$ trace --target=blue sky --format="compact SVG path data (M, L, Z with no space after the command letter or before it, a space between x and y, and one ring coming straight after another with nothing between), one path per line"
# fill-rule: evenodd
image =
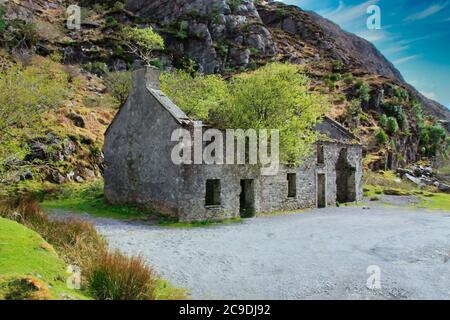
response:
M283 0L284 3L297 5L303 9L314 11L340 25L343 29L354 33L372 42L401 72L407 81L428 97L438 101L450 109L450 0L434 0L430 1L404 0ZM381 30L369 30L366 24L368 16L367 9L371 5L377 5L381 10Z

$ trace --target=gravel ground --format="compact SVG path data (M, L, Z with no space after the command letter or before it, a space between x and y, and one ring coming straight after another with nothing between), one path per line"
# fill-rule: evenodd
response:
M107 237L111 245L128 253L141 254L162 276L178 286L188 288L193 299L450 299L450 212L428 212L383 207L372 203L370 207L347 207L312 210L305 213L258 217L239 223L202 228L179 229L132 222L123 222L105 219L95 219L98 230ZM378 266L381 270L380 289L371 290L366 287L368 277L367 268L372 265Z

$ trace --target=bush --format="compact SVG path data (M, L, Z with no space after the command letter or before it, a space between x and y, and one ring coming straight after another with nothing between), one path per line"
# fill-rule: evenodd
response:
M27 129L35 129L39 128L42 115L49 110L61 106L68 92L68 75L57 65L48 60L40 60L28 67L14 66L4 72L0 72L0 172L3 170L3 165L8 158L23 154L24 150L17 143L23 135L27 134Z
M118 251L112 253L106 253L95 263L91 270L88 278L89 288L97 299L106 300L154 300L156 283L152 270L146 265L141 257L137 256L129 258Z
M329 101L319 94L310 92L309 80L298 66L289 64L277 63L272 63L254 71L240 74L233 77L229 83L218 76L200 76L194 77L184 72L169 73L162 76L162 88L189 116L206 121L210 124L220 128L259 129L278 129L280 133L280 153L281 161L296 164L311 151L311 145L317 140L317 134L312 129L329 107Z
M370 86L366 83L362 81L359 81L356 85L356 94L358 98L365 102L368 102L370 98L370 90L371 92Z
M398 123L396 118L392 117L388 117L387 122L387 124L386 129L387 129L389 133L393 134L397 133L397 132L399 128Z
M387 128L387 116L384 114L382 114L379 119L379 123L382 128L385 129Z
M6 21L4 20L5 12L6 11L4 5L0 4L0 32L3 32L6 28Z
M375 136L376 140L379 145L385 145L388 139L388 136L384 130L380 128L376 133Z
M132 87L131 80L131 72L127 71L123 71L121 72L108 72L104 78L104 82L108 90L115 99L121 104L125 103L127 99Z
M161 50L165 47L163 38L158 34L150 27L142 29L127 26L122 30L120 35L123 43L129 50L129 53L136 55L148 65L149 65L154 58L154 51Z

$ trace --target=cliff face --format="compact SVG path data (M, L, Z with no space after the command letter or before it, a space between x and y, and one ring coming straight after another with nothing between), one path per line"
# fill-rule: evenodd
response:
M269 58L275 55L277 51L270 32L263 24L256 8L251 0L234 1L218 0L207 1L203 0L163 0L159 1L131 0L126 2L126 8L135 14L154 20L159 26L162 32L166 34L168 48L177 56L189 56L200 65L202 71L206 73L220 72L230 67L247 67L252 54L258 54Z
M89 0L79 1L84 11L81 30L68 30L64 27L66 22L65 7L78 2L72 0L37 0L33 1L12 1L8 2L7 19L33 21L38 28L35 52L41 55L48 55L56 51L62 52L64 64L90 66L89 71L101 75L104 70L94 70L104 64L111 70L124 70L134 61L134 57L120 50L120 40L116 38L121 25L133 25L141 27L151 26L164 37L167 49L159 53L159 61L163 67L198 68L201 72L228 75L254 69L271 61L284 61L303 65L311 80L313 89L330 97L333 107L329 115L354 130L362 139L367 154L376 155L373 168L394 167L397 162L409 163L419 160L420 134L415 113L412 107L414 99L422 103L424 112L443 121L444 126L449 123L450 113L448 109L436 102L426 98L405 82L399 71L369 42L353 34L344 31L337 25L312 12L277 2L246 0L126 0L123 6L116 7L114 0L93 1ZM408 121L406 129L390 136L391 147L377 145L374 136L380 125L379 118L382 113L392 117L392 107L400 107ZM358 98L358 82L368 85L370 92L355 115L352 105ZM407 90L407 98L400 94L399 90Z

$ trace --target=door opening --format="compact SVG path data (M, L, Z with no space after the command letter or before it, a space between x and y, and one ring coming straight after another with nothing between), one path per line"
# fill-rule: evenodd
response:
M326 206L326 178L325 174L318 174L317 177L317 207L320 208L325 208Z
M246 218L253 217L255 214L255 199L254 180L250 179L245 179L240 181L241 186L240 201L240 215L242 218Z

